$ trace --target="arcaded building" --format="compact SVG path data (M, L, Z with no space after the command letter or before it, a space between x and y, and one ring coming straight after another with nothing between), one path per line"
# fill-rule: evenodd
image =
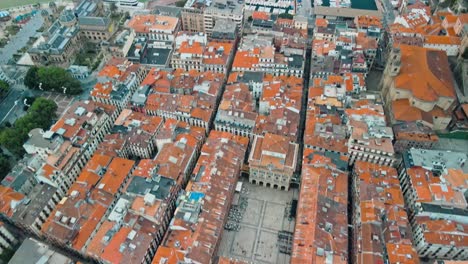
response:
M249 183L262 185L273 188L277 188L283 190L288 190L291 179L296 169L297 164L298 144L290 142L288 137L268 133L264 136L256 136L256 137L252 145L252 149L249 156L250 174Z

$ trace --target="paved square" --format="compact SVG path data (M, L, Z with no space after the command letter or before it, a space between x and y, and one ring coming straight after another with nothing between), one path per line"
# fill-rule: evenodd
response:
M257 226L259 224L261 213L262 207L264 202L256 199L250 199L250 198L246 201L248 201L248 207L247 207L241 222L246 224L253 225Z
M59 118L68 107L72 102L73 98L72 96L66 96L62 94L49 92L45 92L41 94L41 96L54 101L57 105L57 109L56 113Z
M257 246L257 251L256 249L257 254L255 256L255 260L257 260L269 263L276 263L277 257L279 251L276 244L277 240L277 233L275 233L267 231L261 231L260 234L259 240Z
M242 231L239 232L237 236L235 236L233 241L232 244L231 252L235 255L239 256L240 257L244 257L251 258L255 241L256 231L254 228L242 227Z
M263 225L261 225L265 228L272 229L276 231L280 231L282 228L285 209L286 207L283 205L267 202L266 204L266 208L265 213L263 217Z
M241 198L247 199L248 203L243 214L242 218L239 222L240 227L239 231L232 231L224 230L218 252L218 255L246 261L250 263L273 264L286 264L290 262L290 256L279 252L278 243L278 230L294 232L294 218L290 222L284 212L289 209L289 205L293 198L297 200L298 194L298 189L292 189L287 192L250 184L244 179L243 184L247 191L240 194Z

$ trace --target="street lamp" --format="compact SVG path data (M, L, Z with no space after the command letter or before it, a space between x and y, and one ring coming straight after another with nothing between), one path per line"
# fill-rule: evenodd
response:
M67 88L63 86L62 85L63 93L66 94L66 92Z
M42 82L40 82L39 84L39 88L42 92L43 91L42 84Z

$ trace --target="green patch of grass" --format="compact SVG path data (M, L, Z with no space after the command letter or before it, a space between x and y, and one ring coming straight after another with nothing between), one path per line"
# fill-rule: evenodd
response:
M439 137L442 138L459 139L468 140L468 132L456 131L458 132L454 132L442 134L438 134Z

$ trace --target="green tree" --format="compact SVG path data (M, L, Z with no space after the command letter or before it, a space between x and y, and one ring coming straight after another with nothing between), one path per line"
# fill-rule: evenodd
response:
M115 2L112 2L110 6L110 10L112 14L116 12L118 9L117 4L116 6Z
M278 15L279 18L288 19L293 19L293 15L287 13L283 13Z
M38 79L37 73L39 68L36 66L32 66L34 67L29 68L26 75L24 79L24 85L29 88L32 89L37 89L39 84Z
M10 85L6 81L0 80L0 96L5 96L9 91Z
M23 144L28 138L28 133L35 128L41 128L45 130L49 128L56 117L57 106L54 101L46 99L41 97L36 99L32 105L28 110L27 114L16 120L13 127L3 129L0 133L0 145L6 148L15 155L20 156L24 154Z
M253 21L253 17L251 16L249 16L247 20L248 22L252 22Z
M28 88L35 89L39 89L40 84L42 83L41 88L45 91L52 91L60 93L66 92L66 94L76 95L82 92L81 83L77 80L71 76L71 74L64 69L57 67L52 66L50 67L33 67L29 69L27 73L25 78L24 83ZM65 87L66 89L62 88Z
M8 263L13 256L15 252L16 251L10 248L6 248L4 249L2 254L0 254L0 260L4 263Z
M2 154L1 156L0 154L0 181L4 179L4 178L8 173L11 169L11 167L10 163L8 159L8 156Z
M3 129L0 133L0 144L7 149L12 153L18 156L22 156L24 154L24 150L22 146L23 142L24 143L25 139L22 135L18 134L15 128L5 128L7 129Z

